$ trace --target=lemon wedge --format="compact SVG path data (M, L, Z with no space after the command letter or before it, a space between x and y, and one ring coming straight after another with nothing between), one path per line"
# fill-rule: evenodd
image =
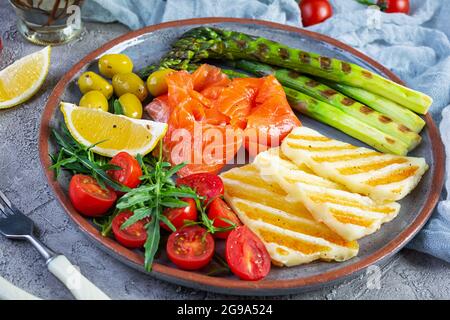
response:
M50 45L44 49L24 57L17 61L0 72L0 109L9 108L20 104L26 101L30 98L37 92L44 82L48 73L50 64L51 49Z
M150 152L154 149L158 142L165 134L167 130L167 124L148 120L130 118L122 115L116 115L97 109L79 107L73 104L61 102L61 110L64 116L66 125L71 134L76 141L85 146L90 146L97 144L92 149L95 153L106 156L111 157L115 156L119 152L124 151L134 156L138 154L144 155Z

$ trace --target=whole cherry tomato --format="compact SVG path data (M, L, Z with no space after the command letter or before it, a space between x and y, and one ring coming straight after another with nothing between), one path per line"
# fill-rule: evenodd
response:
M409 14L410 8L409 0L377 0L377 4L381 9L383 11L389 13L402 13Z
M302 18L303 26L307 27L313 25L320 23L324 21L332 16L333 12L332 8L328 0L302 0L300 3L300 7Z
M107 189L103 189L94 178L86 175L79 174L72 176L69 186L69 197L76 210L86 216L93 217L103 216L114 204L117 198L117 197L114 191Z
M142 171L140 166L137 160L132 156L126 152L120 152L115 156L111 159L110 164L115 165L121 168L120 170L109 170L108 173L112 179L130 188L136 188L140 183L140 179L139 179L142 175Z

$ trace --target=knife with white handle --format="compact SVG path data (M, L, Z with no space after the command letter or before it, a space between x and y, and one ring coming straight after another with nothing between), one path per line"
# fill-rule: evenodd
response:
M2 277L0 275L0 300L41 300L41 299L15 286L11 283Z
M49 271L55 276L69 289L76 299L81 300L111 300L108 296L98 288L85 277L81 274L79 270L73 265L70 262L64 255L58 255L48 261L47 264Z

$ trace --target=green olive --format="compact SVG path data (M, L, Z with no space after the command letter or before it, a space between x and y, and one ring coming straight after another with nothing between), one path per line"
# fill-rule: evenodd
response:
M82 94L86 94L87 92L95 90L99 91L108 99L110 99L113 93L113 88L109 82L97 74L89 71L82 74L78 80L79 88Z
M104 76L108 78L112 78L115 74L122 73L128 73L132 72L133 68L133 63L131 59L127 55L123 54L109 54L102 56L99 60L98 65L100 73Z
M106 112L108 111L108 101L101 91L94 90L88 92L84 94L79 103L79 106L84 107L96 109L100 109Z
M143 109L141 101L135 95L131 93L124 93L119 99L119 101L122 107L123 113L126 116L131 118L140 119L142 118L142 115Z
M166 84L166 79L168 75L174 72L174 70L170 69L162 69L154 72L149 76L146 83L147 85L148 90L152 96L156 97L163 94L167 93L168 89L167 82Z
M142 101L148 96L148 91L143 80L137 75L133 73L121 73L113 76L112 80L112 84L114 89L115 94L119 97L126 93L131 93L135 95Z

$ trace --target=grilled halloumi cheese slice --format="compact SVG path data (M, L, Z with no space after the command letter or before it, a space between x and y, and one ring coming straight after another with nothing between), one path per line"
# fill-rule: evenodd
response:
M301 165L305 164L313 170L316 174L346 186L350 191L366 195L378 202L396 201L402 199L414 189L428 168L424 158L406 157L380 153L367 148L357 147L350 144L328 138L313 130L305 127L298 127L291 132L282 143L282 152L292 161Z
M260 237L264 243L274 263L278 265L291 266L307 263L319 259L329 261L344 261L357 255L359 248L357 241L346 241L325 225L316 221L301 203L286 198L287 193L277 185L265 182L260 176L257 168L253 165L247 165L243 167L233 169L221 174L225 187L225 199L238 215L242 222Z
M298 166L285 158L278 148L276 148L259 154L255 159L254 165L258 167L262 178L267 182L276 182L288 194L290 199L301 202L318 222L322 222L335 232L348 241L357 240L378 230L383 223L390 221L396 217L401 206L396 203L378 204L369 198L349 191L344 187L329 180L317 176L307 169L305 165Z

